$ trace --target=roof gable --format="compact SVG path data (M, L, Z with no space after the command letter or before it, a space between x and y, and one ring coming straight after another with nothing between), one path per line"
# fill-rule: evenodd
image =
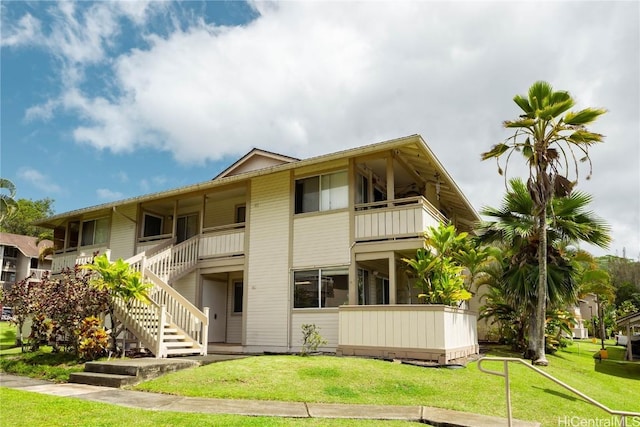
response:
M42 248L48 246L52 246L53 242L49 240L38 241L38 238L34 237L1 232L0 235L0 244L6 246L11 246L15 247L24 255L28 257L34 258L38 257Z
M291 163L299 160L299 159L259 149L254 148L214 178L214 180L222 178L276 166L287 163Z

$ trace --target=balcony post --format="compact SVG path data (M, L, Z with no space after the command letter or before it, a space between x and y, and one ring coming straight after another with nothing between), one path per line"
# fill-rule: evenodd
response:
M397 279L395 257L395 252L391 252L389 256L389 299L389 304L392 305L396 304L397 284Z
M387 201L389 201L388 206L390 207L394 206L392 201L395 199L395 191L394 172L393 161L394 161L392 153L389 153L389 155L386 159L386 163L387 197Z

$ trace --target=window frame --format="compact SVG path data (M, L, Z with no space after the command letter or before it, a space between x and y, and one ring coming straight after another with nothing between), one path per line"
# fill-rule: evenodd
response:
M304 268L293 270L291 274L293 298L292 302L294 310L317 310L336 309L341 305L348 303L349 283L349 270L348 266L327 266L329 267L311 268ZM326 276L344 276L346 279L346 289L333 287L332 289L338 289L346 291L345 302L334 305L326 306L327 297L322 298L324 284L322 279ZM297 306L296 289L296 285L313 285L315 284L307 280L296 283L296 273L306 273L308 278L308 276L315 277L316 292L315 297L312 296L311 301L317 301L317 306Z
M81 226L79 231L79 235L78 242L79 247L86 247L104 245L109 242L110 228L110 217L106 216L104 217L94 218L81 221ZM106 230L104 236L104 241L96 242L96 236L99 230L98 226L97 226L100 221L104 221L105 226ZM91 242L87 243L85 240L85 231L87 228L89 223L93 223L93 229L91 235Z
M319 174L296 178L294 181L294 215L322 212L334 211L342 209L347 209L349 205L349 179L348 170L341 169L336 171ZM331 182L333 176L337 177L339 175L344 175L344 185L335 186L323 184L328 180ZM341 188L345 189L344 194L337 193L339 197L331 198L332 190L337 192ZM315 181L314 185L318 187L308 189L305 187L305 183L311 183ZM325 200L328 196L329 206L326 206ZM305 200L305 196L310 197L312 200ZM333 208L334 200L338 206ZM312 206L305 206L310 203Z
M143 215L141 231L141 238L151 238L164 235L164 220L165 220L164 216L156 214L149 212L143 212ZM161 220L160 221L160 234L152 234L146 235L147 217Z
M189 239L199 234L200 234L199 223L200 217L198 212L194 212L188 213L178 215L176 219L176 243L180 243ZM191 217L195 217L195 233L192 235L187 237L189 229L189 218L193 218ZM185 230L184 228L185 235L184 237L179 235L179 227L180 220L184 219L185 221Z
M246 204L242 204L236 205L234 210L235 212L235 224L242 224L246 223L246 215L247 211L246 208Z

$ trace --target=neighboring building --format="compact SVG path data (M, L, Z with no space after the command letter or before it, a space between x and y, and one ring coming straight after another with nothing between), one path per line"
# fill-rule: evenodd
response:
M27 278L31 280L40 280L44 272L51 270L51 257L40 261L39 255L42 248L53 245L53 242L46 240L40 241L35 237L0 232L0 263L1 269L0 284L3 290L7 291L17 282Z
M420 136L416 135L303 160L254 149L211 181L53 216L37 224L54 230L55 252L53 270L89 261L95 252L108 253L111 259L123 258L154 282L152 307L135 309L149 312L144 314L166 324L171 333L191 335L186 340L161 338L156 330L137 323L138 314L119 313L136 323L134 333L157 357L188 352L205 354L207 349L246 352L295 352L301 347L301 325L314 323L328 342L324 350L347 354L418 357L445 360L477 352L476 319L474 313L448 307L436 309L416 304L417 294L404 272L403 257L413 257L417 248L423 247L423 230L444 221L451 221L460 230L469 231L480 217ZM453 328L454 316L463 316Z
M591 329L594 337L598 335L595 331L597 327L595 320L598 315L597 298L595 294L591 293L582 296L578 301L575 311L575 317L578 322L576 329L574 329L574 338L588 338L588 328L583 324L586 322L590 323ZM582 331L578 331L577 329L582 329Z

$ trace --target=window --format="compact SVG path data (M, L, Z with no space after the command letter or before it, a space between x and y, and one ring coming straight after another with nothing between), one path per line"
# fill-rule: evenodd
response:
M191 214L189 215L179 216L177 222L177 234L176 238L178 243L182 242L198 234L198 214Z
M64 249L66 230L64 227L59 227L54 229L54 238L53 240L54 244L54 248L55 250L59 250Z
M87 246L103 244L107 242L109 227L109 218L101 218L96 220L84 221L82 224L82 231L81 246Z
M360 204L361 203L369 203L369 179L365 176L361 174L358 174L356 180L356 203Z
M242 223L246 222L246 205L238 205L236 207L235 222L238 223Z
M371 276L369 271L364 269L358 269L358 305L384 305L389 304L389 279L385 277L381 276L375 270Z
M38 258L31 258L30 263L30 268L33 269L37 269L38 267Z
M15 272L3 271L0 277L2 281L7 282L15 282L16 274Z
M365 305L370 304L370 297L368 291L367 293L369 281L369 271L362 269L358 269L358 305Z
M147 237L158 236L163 234L163 217L145 213L143 217L143 237Z
M243 313L243 281L233 282L233 313Z
M16 247L10 246L4 246L4 257L9 258L17 258L18 253L18 249Z
M79 237L80 221L71 221L68 226L68 237L67 248L77 248L79 241Z
M301 213L322 211L345 208L348 206L348 180L346 171L340 172L296 180L295 185L295 213Z
M294 272L294 308L317 308L336 307L348 302L348 268L327 268L325 269L319 269L298 271Z

